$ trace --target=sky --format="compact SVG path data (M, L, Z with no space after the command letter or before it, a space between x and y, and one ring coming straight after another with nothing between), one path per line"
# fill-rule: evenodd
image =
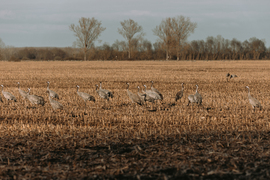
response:
M191 22L197 22L197 27L192 35L189 36L188 41L197 40L205 40L209 36L215 37L219 35L226 39L232 40L234 38L241 41L248 40L253 37L267 41L265 46L270 47L270 0L170 0L45 0L0 0L0 37L6 45L18 47L71 47L76 38L73 33L68 27L72 24L77 25L80 17L95 18L101 22L102 26L106 28L95 43L96 47L105 43L112 45L116 40L121 41L125 39L118 33L117 29L121 27L120 22L125 20L132 19L142 26L145 34L144 38L153 43L157 41L158 37L154 35L152 30L161 23L161 21L168 17L175 17L181 15L190 18Z

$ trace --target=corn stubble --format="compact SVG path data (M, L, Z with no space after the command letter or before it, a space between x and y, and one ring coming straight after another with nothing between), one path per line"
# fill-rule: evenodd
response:
M5 90L11 93L17 97L18 103L8 102L3 98L4 103L0 103L0 152L0 164L1 168L0 177L17 178L53 178L66 179L91 177L96 178L133 178L138 179L148 177L153 179L160 178L188 177L193 178L199 177L210 178L253 178L257 177L268 178L270 173L269 144L270 115L269 110L269 70L267 61L209 62L157 62L153 61L139 62L25 62L13 63L1 62L1 84L5 85ZM152 79L155 83L155 87L164 95L164 100L155 104L147 103L143 106L132 104L126 92L126 82L130 82L130 91L137 94L137 86L150 85ZM30 102L21 98L17 88L18 80L25 91L31 86L31 93L44 97L46 102L44 106L31 105ZM52 110L46 93L47 81L50 81L50 88L59 93L59 102L64 105L64 110ZM114 98L108 102L98 96L94 88L102 80L104 89L111 90L114 94ZM187 96L195 93L197 83L203 99L202 106L193 105L187 106ZM252 95L260 101L263 107L262 111L257 110L253 111L248 101L246 85L250 87ZM76 93L77 83L82 91L92 95L96 98L96 103L88 102L85 111L84 102ZM185 83L184 95L180 101L174 102L176 93L182 89L181 82ZM238 77L227 82L226 76L227 72L237 73Z

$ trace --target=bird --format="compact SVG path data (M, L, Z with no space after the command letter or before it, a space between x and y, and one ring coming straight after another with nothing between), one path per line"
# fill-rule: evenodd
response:
M189 95L188 98L188 102L187 106L189 106L190 103L195 103L196 102L193 94L191 95Z
M201 105L202 101L202 97L198 92L198 85L196 85L196 91L194 95L194 99L197 104L200 105Z
M50 83L48 80L47 85L47 90L49 93L50 97L54 98L59 99L59 95L55 92L49 89L49 85Z
M189 95L188 98L188 102L187 106L191 103L198 103L196 104L201 105L202 101L202 97L201 96L198 92L198 85L196 85L196 91L194 95Z
M182 96L183 98L184 85L183 87L184 83L180 84L182 85L182 90L181 90L178 92L177 93L175 99L175 101L180 100L181 100Z
M146 94L140 92L140 86L137 86L138 90L137 94L140 98L142 101L143 102L145 102Z
M24 91L20 89L20 84L21 83L17 82L18 86L18 90L23 99L26 99L27 95L27 92Z
M230 76L230 80L231 79L239 76L231 74Z
M107 95L108 93L108 97L113 98L113 93L111 91L104 89L102 89L102 82L100 82L100 90L104 91Z
M51 98L50 91L49 90L45 91L47 92L49 96L49 100L51 105L54 111L55 110L59 109L62 110L63 109L63 105L57 101Z
M107 100L108 102L109 98L108 94L104 91L100 89L99 88L97 84L95 85L96 87L96 91L100 97Z
M147 86L145 85L143 85L145 88L144 92L142 89L142 92L146 94L145 101L154 102L156 101L154 100L160 100L161 99L160 95L155 92L151 90L146 90Z
M43 97L35 95L30 95L30 88L28 88L28 90L26 98L33 104L37 104L38 105L39 104L43 106L44 106L45 102Z
M249 101L252 106L252 107L254 110L255 112L255 108L260 108L258 109L262 110L262 107L259 101L250 95L250 89L247 85L246 87L248 90L248 97Z
M76 85L77 89L77 94L84 100L85 104L85 109L86 107L86 102L89 101L93 101L95 104L95 97L84 92L80 92L79 89L80 88L79 85Z
M127 93L129 97L132 101L134 103L138 103L136 104L143 105L144 104L140 97L139 98L138 94L135 94L130 91L129 90L129 83L125 83L127 84Z
M152 79L151 84L152 82L151 86L151 90L157 93L157 95L158 93L161 99L160 98L161 102L163 100L163 96L157 89L153 87L153 83L154 83Z
M2 87L2 92L3 96L8 100L9 103L9 100L14 100L12 101L17 102L16 97L10 93L8 92L3 91L3 87L5 86L1 85Z
M230 76L230 73L228 73L226 74L227 82Z

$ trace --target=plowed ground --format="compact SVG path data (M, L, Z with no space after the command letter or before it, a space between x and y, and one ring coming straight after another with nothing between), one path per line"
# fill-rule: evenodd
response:
M140 179L270 179L270 118L269 93L270 67L268 61L226 61L208 62L144 61L128 62L96 61L94 62L20 62L16 63L0 62L0 83L4 85L4 91L8 91L17 97L17 103L9 102L1 95L4 102L0 104L0 179ZM137 87L145 84L150 88L152 79L155 86L164 96L164 101L153 104L149 103L143 106L133 104L126 93L126 82L130 82L130 91L137 93ZM44 106L31 105L29 101L21 98L18 91L17 82L21 83L21 89L26 90L31 86L31 94L43 96L46 102ZM59 102L63 104L64 110L53 111L46 93L47 81L50 81L50 88L58 93L60 97ZM102 80L104 89L111 90L114 94L114 98L107 103L96 94L95 87ZM195 93L197 83L203 100L202 106L193 105L187 106L188 101L187 96ZM88 93L95 97L97 103L89 102L85 111L84 102L76 93L76 85L80 85L80 91ZM263 109L253 111L248 99L247 84L250 88L251 95L261 102ZM185 83L184 95L181 101L174 102L175 94L181 90L181 82ZM239 76L227 82L226 76L228 72Z

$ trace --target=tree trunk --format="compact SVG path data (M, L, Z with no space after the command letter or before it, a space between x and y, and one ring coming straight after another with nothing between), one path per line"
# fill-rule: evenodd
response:
M84 48L84 61L86 61L87 48Z

